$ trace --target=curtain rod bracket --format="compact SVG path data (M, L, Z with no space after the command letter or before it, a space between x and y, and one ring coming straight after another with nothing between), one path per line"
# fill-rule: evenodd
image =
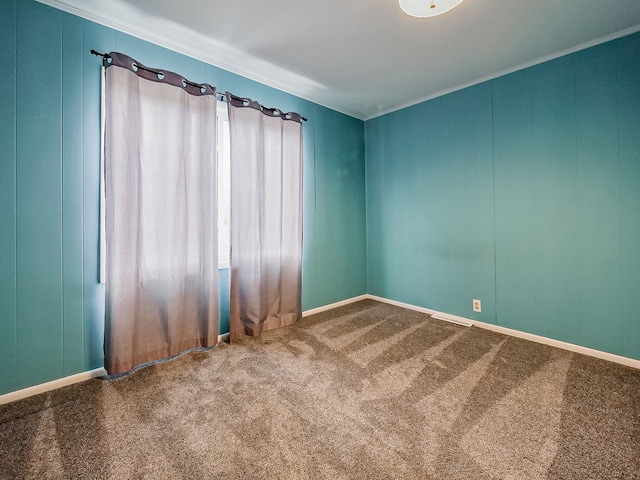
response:
M91 49L90 53L96 56L100 56L104 58L110 58L110 56L109 54L101 53L93 49Z

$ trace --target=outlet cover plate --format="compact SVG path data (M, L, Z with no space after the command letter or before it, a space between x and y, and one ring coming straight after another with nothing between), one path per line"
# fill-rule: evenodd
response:
M482 311L481 304L481 300L477 299L473 299L473 311L476 312L480 312Z

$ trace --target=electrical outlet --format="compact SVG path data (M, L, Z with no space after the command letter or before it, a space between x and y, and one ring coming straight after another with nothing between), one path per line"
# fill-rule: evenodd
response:
M473 299L473 311L476 312L481 312L482 310L481 304L481 300L477 299Z

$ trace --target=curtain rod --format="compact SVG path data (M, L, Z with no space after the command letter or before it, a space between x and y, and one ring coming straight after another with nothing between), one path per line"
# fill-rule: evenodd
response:
M215 95L220 97L220 101L225 101L234 100L243 102L245 106L249 105L251 103L255 103L250 99L237 96L229 92L221 92L216 90ZM135 66L138 68L154 74L161 78L160 75L164 75L164 71L150 68L136 62ZM99 56L103 58L103 62L106 62L113 57L107 53L101 53L91 48L90 53L96 56ZM198 84L187 80L183 78L183 84L189 85L198 89L204 88L202 84ZM260 110L266 110L277 113L282 112L278 109L265 107L259 103ZM305 117L295 114L297 116L303 121L308 121ZM285 115L290 116L290 113Z

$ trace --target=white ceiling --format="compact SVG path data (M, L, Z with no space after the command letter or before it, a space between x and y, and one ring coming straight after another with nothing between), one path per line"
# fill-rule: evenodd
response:
M395 0L138 0L38 0L45 3L143 38L361 119L366 119L572 51L640 30L640 0L466 0L458 7L440 16L424 19L412 18L403 13Z

